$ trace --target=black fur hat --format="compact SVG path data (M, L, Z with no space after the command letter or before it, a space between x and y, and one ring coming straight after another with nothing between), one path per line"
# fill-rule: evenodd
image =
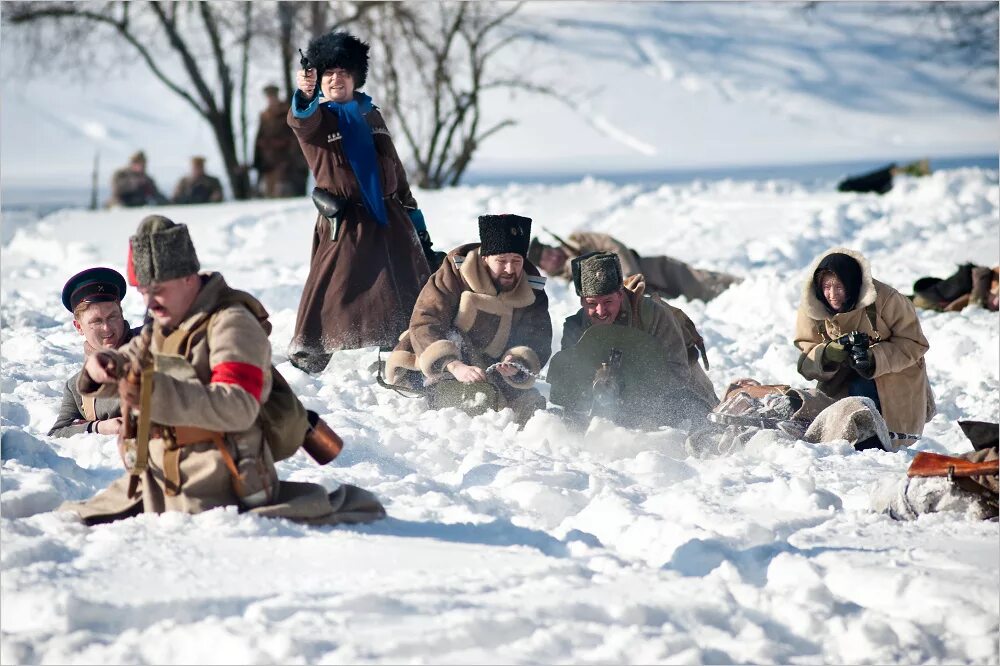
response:
M480 249L480 256L487 256L508 253L514 253L525 257L528 252L532 219L514 214L499 214L497 215L479 215Z
M311 40L306 51L306 56L311 66L316 69L319 76L326 70L338 67L348 70L354 79L354 89L361 89L365 83L368 70L368 59L369 45L361 41L347 32L331 32Z

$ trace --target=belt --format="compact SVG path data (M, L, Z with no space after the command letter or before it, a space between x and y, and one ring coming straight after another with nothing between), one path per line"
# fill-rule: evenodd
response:
M239 495L241 488L241 478L234 460L226 445L223 433L194 426L172 426L152 425L150 432L150 439L159 438L167 442L163 462L165 493L173 497L180 493L182 482L180 474L180 448L201 443L214 443L223 459L225 465L232 475L234 487Z

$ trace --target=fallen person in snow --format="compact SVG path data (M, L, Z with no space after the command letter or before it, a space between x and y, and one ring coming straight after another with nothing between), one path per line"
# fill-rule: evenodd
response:
M561 351L553 358L548 375L552 390L549 398L574 419L602 416L622 425L649 428L680 424L685 418L700 426L707 414L718 402L712 383L698 362L701 358L708 366L704 342L691 320L682 311L644 293L643 275L633 275L625 282L619 258L611 252L593 252L574 259L571 267L575 289L582 308L564 321Z
M817 388L835 400L850 396L863 396L871 399L891 430L919 435L936 410L927 375L924 356L929 347L913 305L910 300L891 287L872 278L869 263L860 253L844 248L834 248L821 255L812 266L804 283L797 319L794 343L801 352L797 369L804 378L817 380Z
M945 511L958 511L973 519L995 519L998 515L998 491L1000 487L998 468L997 424L974 422L959 422L966 434L973 441L974 451L954 457L921 452L916 455L905 480L891 479L876 485L870 495L872 509L898 520L914 520L921 514ZM989 442L977 442L967 427L969 423L987 427L993 432Z
M838 184L838 192L874 192L883 195L892 189L895 175L905 174L911 176L925 176L930 174L930 165L928 159L922 159L899 167L894 163L874 171L846 178Z
M326 524L370 521L384 516L384 509L369 492L346 485L329 495L317 484L278 481L273 459L290 455L302 444L310 425L306 412L271 365L267 312L251 295L231 289L219 273L199 273L200 265L186 227L161 216L148 216L130 239L129 277L145 300L150 315L141 333L119 351L103 350L88 357L77 383L82 396L111 397L118 390L126 414L118 445L128 473L89 501L64 503L60 509L75 512L89 525L137 515L170 511L197 513L221 506L236 506L259 515ZM339 451L339 438L332 434L332 455Z
M968 263L960 266L956 272L947 278L925 277L919 279L914 283L912 300L915 306L923 309L952 312L960 311L969 305L978 306L994 312L1000 310L1000 267L989 268Z
M386 376L391 385L425 393L432 409L455 406L476 414L511 406L519 423L525 423L534 411L545 408L545 399L534 387L535 379L551 354L552 329L544 283L536 268L525 259L530 235L531 219L507 214L479 216L480 243L467 244L450 251L440 268L431 276L419 295L408 327L386 362Z
M742 449L759 430L775 430L792 441L800 439L812 443L846 440L858 451L875 448L890 451L898 450L900 441L915 439L915 434L891 432L872 400L866 397L851 397L835 400L816 389L796 388L781 384L764 385L752 379L744 378L731 383L722 402L708 416L709 426L692 432L686 441L688 453L697 456L727 454Z
M607 234L577 231L571 234L566 240L556 237L561 246L548 246L533 238L528 253L528 259L550 276L572 281L570 263L572 259L591 252L612 252L618 256L625 277L638 274L643 274L649 293L667 299L682 296L690 300L710 301L731 286L740 282L741 278L723 273L694 268L683 262L668 256L643 257L620 241Z
M116 349L129 341L139 329L132 330L124 318L121 303L127 289L125 278L111 268L97 267L79 272L67 281L62 292L62 303L74 315L73 324L80 335L84 337L84 356L89 356L101 349ZM76 373L66 381L63 398L57 418L47 435L57 437L67 437L81 433L117 434L121 424L121 411L118 396L99 399L81 396L77 388L77 381L80 373Z

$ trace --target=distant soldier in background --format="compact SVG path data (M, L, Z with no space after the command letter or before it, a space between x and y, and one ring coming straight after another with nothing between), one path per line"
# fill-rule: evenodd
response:
M84 340L85 358L102 349L116 349L129 341L139 331L130 329L122 313L121 302L126 292L126 280L114 269L99 267L85 270L71 277L62 290L62 303L74 316L73 325ZM77 387L79 371L67 380L58 416L47 435L57 437L67 437L80 433L117 434L121 426L121 410L117 395L104 398L82 397Z
M279 99L277 86L269 85L262 89L267 99L267 105L259 116L259 126L255 141L254 167L258 172L258 186L261 196L268 198L288 197L305 195L309 169L294 133L287 123L286 117L289 109L289 104Z
M107 206L139 207L149 205L159 205L168 203L167 199L161 194L152 178L146 172L146 158L144 152L138 151L131 156L127 167L117 170L112 177L112 194Z
M665 298L683 296L687 299L709 301L734 284L739 283L742 279L725 273L696 269L683 262L668 256L642 256L612 236L602 233L577 231L571 234L566 240L556 237L561 246L549 246L533 238L528 253L528 259L551 276L570 281L572 277L569 263L571 259L592 252L612 252L618 256L624 277L642 273L648 293Z
M880 194L884 194L892 189L894 182L894 176L902 174L917 177L929 175L931 171L929 160L923 159L898 167L895 162L874 171L855 176L847 177L838 184L838 192L872 192Z
M191 172L177 183L173 196L173 204L196 204L222 202L223 198L222 186L218 178L206 174L204 169L205 158L201 156L196 156L191 158Z

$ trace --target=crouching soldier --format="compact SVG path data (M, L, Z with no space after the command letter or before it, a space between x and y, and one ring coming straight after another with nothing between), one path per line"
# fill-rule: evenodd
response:
M449 252L444 263L424 286L416 302L408 327L385 365L390 384L425 387L430 407L461 406L473 413L510 406L522 425L536 409L543 409L546 401L533 386L535 378L550 356L552 331L544 287L545 280L525 257L529 243L531 219L515 215L485 215L479 217L480 243L465 244Z
M323 523L367 521L385 515L376 499L361 489L344 486L330 496L317 484L278 482L272 451L287 451L288 442L273 436L285 422L269 408L275 395L294 398L284 381L272 370L266 311L251 295L230 289L220 273L198 273L200 265L186 227L161 216L148 216L130 239L129 277L145 301L150 316L139 335L119 351L105 350L88 357L77 384L82 396L108 397L118 388L126 418L119 444L128 473L89 501L63 504L63 509L75 512L91 525L146 512L179 511L197 513L221 506L235 506L263 515ZM306 427L303 423L292 451L302 443ZM138 410L134 431L131 426L135 406ZM141 368L141 379L132 374Z
M79 272L67 281L62 292L62 303L74 316L73 325L84 340L84 356L88 357L102 349L116 349L128 342L139 329L132 330L124 319L121 302L126 292L126 281L122 275L110 268L96 267ZM121 412L117 394L107 398L82 397L76 386L80 372L67 379L58 417L47 435L57 437L67 437L80 433L117 434L121 424Z
M690 319L680 310L644 294L645 285L641 274L624 281L620 261L613 252L593 252L574 259L571 266L574 285L582 308L564 321L562 351L553 358L548 375L553 402L564 406L571 415L604 416L624 425L655 427L665 424L678 425L683 419L690 418L693 426L698 427L718 401L711 381L699 364L699 359L707 360L704 343Z

